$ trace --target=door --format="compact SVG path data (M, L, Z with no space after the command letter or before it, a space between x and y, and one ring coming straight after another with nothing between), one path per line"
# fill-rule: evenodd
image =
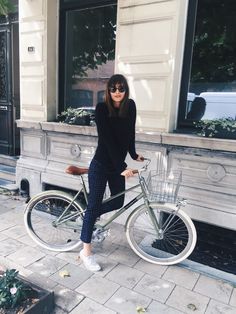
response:
M19 99L19 34L18 23L14 22L8 22L0 25L0 154L11 155L19 154L19 132L16 126L15 120L19 117L19 106L20 108Z

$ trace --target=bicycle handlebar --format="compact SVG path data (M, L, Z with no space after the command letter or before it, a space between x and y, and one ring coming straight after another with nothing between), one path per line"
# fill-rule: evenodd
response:
M144 158L143 156L142 160L147 162L145 164L141 169L135 169L131 172L133 172L133 174L138 174L144 171L146 171L151 161L152 160L148 158Z

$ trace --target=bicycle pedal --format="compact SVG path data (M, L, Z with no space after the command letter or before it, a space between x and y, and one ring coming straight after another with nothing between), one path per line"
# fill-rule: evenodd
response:
M92 238L92 242L96 243L100 243L104 241L106 237L110 235L110 229L104 229L106 230L100 229L96 229L93 233Z

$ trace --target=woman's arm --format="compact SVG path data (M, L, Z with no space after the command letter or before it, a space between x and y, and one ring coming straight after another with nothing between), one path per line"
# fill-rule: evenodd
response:
M132 159L137 160L138 156L137 152L136 154L135 143L135 133L136 115L136 106L134 101L132 100L131 99L129 104L130 108L130 118L129 116L130 122L131 134L129 146L129 153Z

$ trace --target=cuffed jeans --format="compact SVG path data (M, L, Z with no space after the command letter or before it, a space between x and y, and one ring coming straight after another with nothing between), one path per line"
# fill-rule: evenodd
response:
M107 182L111 193L111 195L114 195L125 190L125 177L120 175L120 174L108 172L102 164L94 159L93 159L90 165L88 174L89 188L88 205L85 214L81 234L81 240L85 243L91 243L91 241L94 225L97 218L103 214L122 207L124 202L124 194L104 204L102 202Z

